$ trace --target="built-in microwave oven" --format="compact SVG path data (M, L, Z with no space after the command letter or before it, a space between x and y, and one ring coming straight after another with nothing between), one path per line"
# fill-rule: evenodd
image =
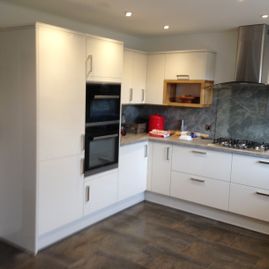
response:
M91 175L118 167L119 142L120 116L120 96L121 86L120 84L106 83L87 83L86 88L86 121L85 144L85 156L84 171L86 176Z

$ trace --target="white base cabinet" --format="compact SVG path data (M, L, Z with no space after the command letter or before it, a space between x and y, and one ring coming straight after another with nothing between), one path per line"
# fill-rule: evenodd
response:
M146 190L147 180L147 172L148 150L148 142L142 142L136 144L124 146L120 147L119 164L119 200L122 200L143 192Z
M85 179L85 190L84 215L87 215L112 205L117 202L118 198L118 170L111 171L105 172L104 173L91 176Z
M38 188L39 198L39 234L42 235L67 224L80 218L83 216L83 193L84 177L81 173L81 160L80 156L75 156L66 158L46 161L41 162L39 170L40 175Z
M170 193L170 185L171 169L172 147L172 146L168 144L158 143L152 143L151 150L152 148L151 157L152 158L151 163L152 170L151 173L151 191L154 192L165 195L169 195Z
M228 182L212 179L206 178L199 176L182 173L176 172L172 172L171 177L171 197L173 197L204 205L211 207L217 208L223 210L228 210L229 190L230 185Z

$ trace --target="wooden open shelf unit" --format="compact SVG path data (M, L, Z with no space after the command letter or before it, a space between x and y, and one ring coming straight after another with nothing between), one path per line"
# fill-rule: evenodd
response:
M213 94L213 86L214 82L205 80L164 80L163 103L164 105L175 106L187 107L198 108L208 107L212 104ZM189 97L194 99L187 101L183 101L184 97L187 99Z

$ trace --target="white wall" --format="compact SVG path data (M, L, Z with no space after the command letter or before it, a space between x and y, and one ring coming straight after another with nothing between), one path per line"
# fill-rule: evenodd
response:
M28 25L35 23L37 21L71 29L76 31L83 32L110 38L123 41L127 47L135 49L143 49L143 39L133 36L117 32L111 30L96 26L83 23L77 21L43 12L28 8L0 1L0 28L6 27Z
M228 31L216 33L187 34L181 35L171 36L151 37L145 38L144 48L149 51L176 50L201 49L207 49L212 50L217 52L216 72L215 81L216 83L234 80L235 66L235 61L237 45L237 31L235 30L233 31Z

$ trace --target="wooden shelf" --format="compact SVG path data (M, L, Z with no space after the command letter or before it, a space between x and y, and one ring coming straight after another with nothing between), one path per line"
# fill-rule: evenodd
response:
M163 105L174 106L186 107L197 108L201 108L208 107L212 104L213 94L213 81L201 80L164 80ZM193 99L188 102L183 102L182 99L187 96Z

